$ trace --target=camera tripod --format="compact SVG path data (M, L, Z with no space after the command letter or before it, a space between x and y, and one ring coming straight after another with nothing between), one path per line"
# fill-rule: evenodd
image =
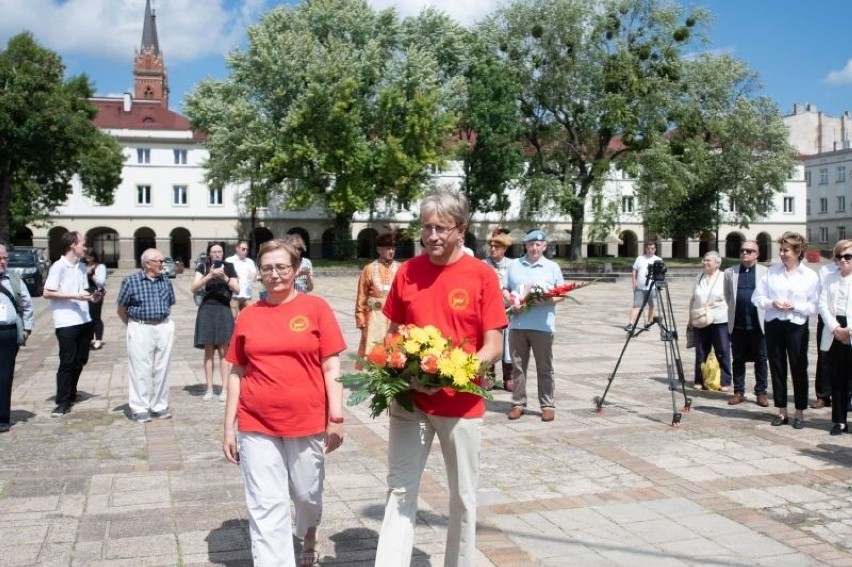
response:
M612 372L602 396L595 397L596 412L600 413L608 393L611 387L628 346L633 338L650 329L655 324L660 327L660 340L665 343L665 348L668 386L671 393L673 415L671 426L680 427L682 413L687 413L691 410L692 399L687 396L683 367L678 342L678 335L673 313L669 290L664 278L657 277L649 271L642 305L637 315ZM658 313L651 324L643 328L638 327L639 322L654 292L656 292ZM676 399L677 387L676 379L679 381L684 400L682 410L678 412Z

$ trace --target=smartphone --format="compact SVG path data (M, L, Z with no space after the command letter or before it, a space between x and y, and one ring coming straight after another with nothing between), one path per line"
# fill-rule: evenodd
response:
M223 265L223 261L221 260L215 260L213 263L213 267L214 269L218 269L222 267Z

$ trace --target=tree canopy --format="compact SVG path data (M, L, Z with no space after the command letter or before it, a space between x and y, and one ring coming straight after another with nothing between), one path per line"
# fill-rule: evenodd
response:
M87 100L94 92L86 75L64 79L64 65L57 54L38 45L28 32L10 38L5 50L0 51L0 242L9 240L14 231L30 223L44 222L69 196L73 175L79 175L84 195L104 205L111 204L115 190L121 182L121 171L124 159L120 145L110 136L98 130L91 122L97 111Z
M248 49L232 53L228 60L231 75L224 81L205 80L187 99L186 110L195 127L209 132L208 181L213 185L242 183L293 210L321 205L331 216L338 237L339 255L347 256L351 216L358 211L372 211L381 200L406 202L417 198L429 178L429 166L439 166L448 154L461 83L454 79L458 52L452 46L462 35L461 28L433 10L401 23L392 10L376 12L363 0L308 0L295 7L279 7L267 13L248 33Z

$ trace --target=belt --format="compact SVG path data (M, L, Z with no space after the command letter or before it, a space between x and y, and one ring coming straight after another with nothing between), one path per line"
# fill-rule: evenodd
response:
M168 317L162 319L156 320L145 320L133 318L131 320L134 322L139 323L145 325L158 325L169 321Z
M369 302L370 306L375 310L380 310L382 307L382 301L380 300L374 300Z

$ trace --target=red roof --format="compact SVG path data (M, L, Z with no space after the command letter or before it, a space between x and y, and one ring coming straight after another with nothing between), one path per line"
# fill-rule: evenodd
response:
M99 128L108 129L152 130L183 131L191 130L189 119L162 106L160 101L132 99L129 111L124 111L124 98L93 98L89 101L97 108L98 112L92 123ZM193 140L203 140L207 137L204 134L193 132Z

